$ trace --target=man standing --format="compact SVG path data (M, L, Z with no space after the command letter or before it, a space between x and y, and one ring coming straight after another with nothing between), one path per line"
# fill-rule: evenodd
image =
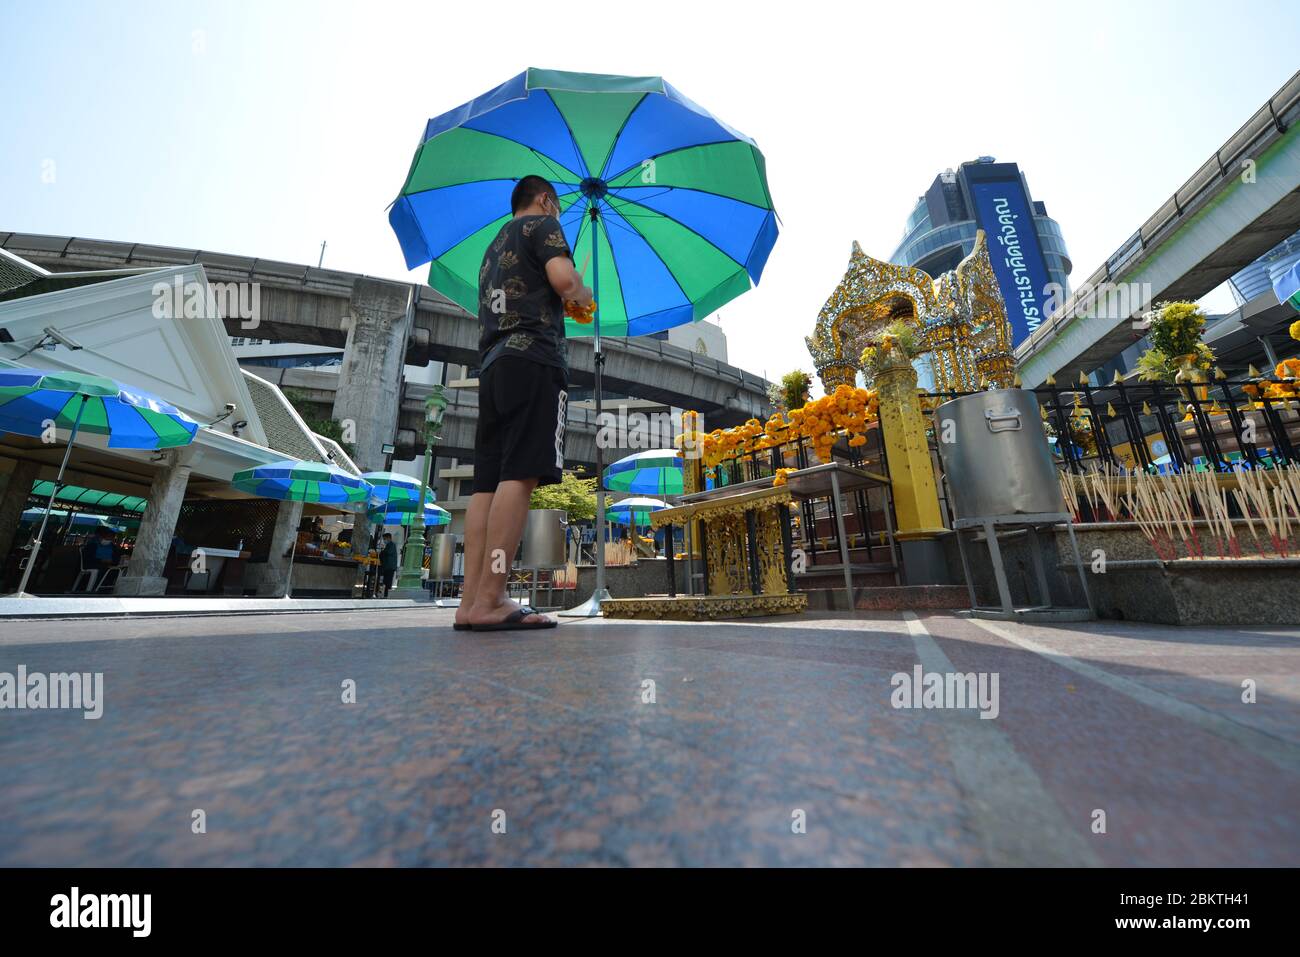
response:
M394 577L399 564L397 547L390 533L383 533L383 540L384 544L380 556L380 575L383 588L383 597L387 598L393 583Z
M561 480L567 393L567 350L564 339L565 301L588 307L593 295L576 270L558 218L561 212L555 188L542 177L529 175L520 180L511 194L511 216L485 252L479 276L480 360L479 414L475 444L474 490L465 520L465 582L455 628L482 631L551 628L556 621L508 598L507 576L517 550L534 489Z

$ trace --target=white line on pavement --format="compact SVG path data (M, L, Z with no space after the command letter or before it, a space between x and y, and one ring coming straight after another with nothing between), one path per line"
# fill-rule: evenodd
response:
M1022 758L1005 734L996 728L996 720L982 720L975 711L942 711L951 758L957 777L990 863L999 866L1100 866L1100 861L1086 842L1087 820L1072 825L1031 766ZM907 611L902 614L925 672L947 674L957 670L914 613Z
M1034 653L1150 707L1187 722L1249 750L1286 771L1300 774L1300 747L1294 744L1151 688L1131 679L1117 675L1048 647L1030 638L1018 635L999 624L971 617L972 622L994 635Z

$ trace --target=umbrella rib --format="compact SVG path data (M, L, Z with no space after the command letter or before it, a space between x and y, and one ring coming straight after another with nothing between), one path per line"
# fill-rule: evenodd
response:
M643 93L641 97L624 118L617 132L611 140L610 145L600 164L600 177L604 179L603 173L611 158L615 149L631 118L647 100L649 93Z
M666 213L659 212L650 207L643 207L638 203L633 200L619 197L619 201L632 205L637 206L648 211L650 215L640 216L635 218L653 218L657 216L672 222L684 229L692 233L713 248L719 253L734 263L740 269L745 269L744 263L737 262L734 257L716 245L716 244L693 228L676 218ZM610 207L622 217L622 211L612 206ZM646 240L653 250L655 247ZM640 234L644 240L644 234ZM629 226L633 225L629 221Z
M575 185L570 183L566 183L563 178L564 174L568 172L563 166L555 162L534 147L528 146L527 148L546 165L554 170L559 170L558 174L561 184L566 185ZM519 145L527 145L522 143Z
M732 139L721 140L692 144L676 148L648 157L648 159L657 160L673 154L703 147L725 145L744 141ZM638 164L633 164L606 178L607 182L617 179L635 169ZM770 197L770 193L766 186L765 177L764 178L764 193ZM757 152L757 148L750 145L750 149ZM708 190L697 190L701 192L712 192ZM724 195L714 193L712 195ZM632 184L621 184L627 186Z
M775 213L773 208L762 206L744 200L707 190L686 186L678 185L664 186L662 192L642 197L636 198L623 195L622 191L633 189L649 188L633 184L628 184L617 187L609 187L608 195L623 202L643 205L641 200L654 199L675 191L691 192L715 197L766 212ZM655 215L665 215L656 212ZM646 208L653 211L653 207Z
M578 186L584 176L579 172L575 172L541 153L534 147L499 133L479 130L469 130L485 136L490 136L515 145L531 152L545 162L553 165L559 171L560 183L567 186ZM389 206L393 205L401 199L443 189L483 182L498 179L508 179L513 177L494 177L471 179L454 183L446 183L422 189L407 191L406 187L410 182L419 158L419 154L427 144L435 141L429 140L422 144L418 151L410 173L399 195ZM576 153L577 145L569 131ZM580 152L577 157L582 160Z
M641 239L660 262L677 287L686 303L693 305L692 299L686 292L677 276L664 260L654 246L636 226L629 222L625 227L634 235ZM606 205L615 215L615 219L622 219L622 213L606 201ZM624 314L628 312L627 307L626 296L623 296ZM611 243L611 255L614 250ZM630 326L631 317L627 319ZM620 280L620 292L622 288Z
M736 265L737 269L721 282L717 283L708 290L705 295L722 286L737 272L743 272L747 273L745 265L737 262L732 256L719 248L709 240L687 225L666 214L660 214L664 218L676 223L684 229L695 234L702 240ZM687 302L693 307L697 301L702 300L705 296L694 299L686 292L672 269L655 248L654 244L649 241L640 230L636 229L635 224L629 222L628 226L635 231L646 244L656 255L676 284ZM619 210L614 210L621 218L622 214ZM622 200L631 204L630 200Z
M587 166L585 158L578 144L577 139L563 111L551 95L549 90L541 90L548 98L561 120L573 146L576 157L583 168L579 174L579 180L584 179L592 175Z

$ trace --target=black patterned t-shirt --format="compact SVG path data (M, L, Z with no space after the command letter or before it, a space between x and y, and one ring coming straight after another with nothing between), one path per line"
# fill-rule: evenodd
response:
M480 373L501 356L517 355L545 365L555 366L567 371L568 355L564 332L564 313L562 299L553 289L546 275L545 264L556 256L572 256L558 219L551 216L524 216L508 220L485 252L479 275L479 317L482 327L479 345Z

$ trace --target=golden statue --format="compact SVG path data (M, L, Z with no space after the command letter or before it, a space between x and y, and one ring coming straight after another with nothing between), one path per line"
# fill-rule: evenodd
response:
M972 392L987 384L1009 387L1014 376L1014 361L1010 345L1010 326L988 254L983 230L977 232L974 250L953 269L935 280L921 269L882 262L865 255L855 240L846 274L819 313L813 335L805 339L826 392L843 383L853 385L861 366L859 357L866 346L876 344L887 326L901 320L915 327L924 353L930 356L937 391Z

